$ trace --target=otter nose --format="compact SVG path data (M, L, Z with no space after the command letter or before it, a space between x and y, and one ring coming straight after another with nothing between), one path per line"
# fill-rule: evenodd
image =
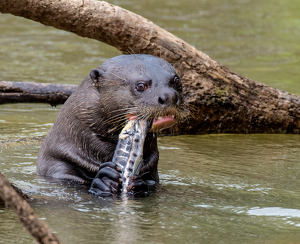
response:
M158 103L163 106L169 106L178 104L179 100L178 95L174 92L170 93L164 93L160 95L158 99Z

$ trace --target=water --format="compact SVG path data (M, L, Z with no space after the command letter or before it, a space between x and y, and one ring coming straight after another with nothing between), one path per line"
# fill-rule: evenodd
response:
M300 237L300 166L299 162L300 148L300 135L219 135L183 136L159 138L160 161L159 172L162 183L158 191L147 198L124 201L117 199L101 199L88 194L85 188L50 182L37 176L35 172L36 159L41 142L54 121L61 106L53 108L45 104L9 104L0 106L0 171L31 197L29 202L38 216L46 221L64 243L254 243L299 243ZM184 1L110 1L138 13L197 47L222 64L250 78L300 95L298 81L300 24L299 19L300 2L296 1L255 1L245 0L223 1L218 0ZM0 15L0 80L45 82L79 84L91 70L107 59L120 53L112 47L24 19L8 15ZM0 212L0 243L34 243L30 235L23 229L12 210L1 207Z

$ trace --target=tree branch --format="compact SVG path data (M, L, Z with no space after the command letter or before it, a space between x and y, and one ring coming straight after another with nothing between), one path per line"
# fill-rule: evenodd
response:
M11 184L0 171L0 200L2 199L5 203L15 211L19 218L22 223L33 237L34 237L37 242L44 244L57 244L61 243L56 236L52 233L47 224L42 221L34 214L32 209L28 203L24 200L19 195Z
M241 133L299 133L300 125L300 116L299 112L300 98L297 96L248 79L219 64L208 56L172 34L157 26L147 19L114 5L94 0L42 0L2 0L0 4L0 12L9 13L31 19L53 27L72 32L80 36L92 38L114 46L124 52L132 50L136 53L145 53L159 56L172 63L182 77L187 104L192 110L193 116L187 121L179 125L177 133L183 134L188 133L218 133L222 132Z
M38 103L48 103L53 106L64 103L67 99L77 87L77 85L70 85L58 84L44 83L22 82L16 82L2 81L0 84L0 104L7 103L33 102Z

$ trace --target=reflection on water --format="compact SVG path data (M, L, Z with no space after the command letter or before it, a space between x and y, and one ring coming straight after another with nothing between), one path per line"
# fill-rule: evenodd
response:
M296 209L286 209L279 207L270 207L262 208L254 207L247 211L247 212L249 215L262 216L272 216L289 217L293 217L300 218L300 210ZM295 225L300 227L300 224Z
M109 198L104 199L88 194L86 187L63 183L53 183L35 175L35 166L39 145L19 146L8 149L2 152L1 170L7 177L31 197L30 203L40 217L44 219L65 243L80 243L88 240L88 243L197 243L219 243L220 239L225 243L262 243L268 241L281 244L280 240L299 241L300 214L299 165L300 143L298 135L203 135L201 136L183 136L159 138L160 155L159 172L162 183L157 192L146 198L131 199ZM23 243L31 243L30 237L24 232L15 233L11 228L21 229L11 210L0 208L0 216L1 220L0 240L27 240Z
M52 125L60 108L54 108L45 104L9 104L0 106L0 171L30 196L30 203L39 217L45 220L64 243L253 243L299 243L300 207L300 166L299 162L300 148L300 135L214 135L167 137L159 139L160 160L159 172L162 183L157 192L146 198L134 199L97 198L87 193L86 187L50 182L37 176L35 170L36 160L41 141ZM258 1L240 0L228 1L190 0L116 1L112 2L142 15L200 49L222 64L248 77L300 95L299 78L299 37L300 33L299 16L300 4L296 1ZM120 54L117 50L106 45L24 19L8 15L0 15L0 80L46 82L79 84L90 71L108 58ZM33 243L32 239L23 228L11 210L0 207L0 243Z
M53 124L61 106L54 108L47 104L7 104L3 105L0 105L0 143L5 140L14 138L18 139L23 138L29 138L36 137L45 136Z

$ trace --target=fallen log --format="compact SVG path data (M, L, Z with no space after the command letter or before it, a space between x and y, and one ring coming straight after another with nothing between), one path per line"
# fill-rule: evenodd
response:
M48 83L19 82L2 81L0 84L0 104L7 103L28 103L32 102L39 103L48 103L53 106L64 103L67 99L77 87L77 85L54 84Z
M135 53L146 53L161 57L174 65L182 77L186 101L193 114L188 120L180 124L174 134L225 133L300 133L300 115L299 111L300 97L268 86L249 79L238 74L219 64L208 56L172 34L154 24L150 21L138 15L121 8L102 1L87 0L3 0L0 3L0 12L24 17L44 24L75 33L80 36L91 38L110 44L123 52L131 50Z
M28 203L23 199L11 184L0 171L0 200L2 199L5 203L15 211L19 218L22 223L28 231L35 239L38 243L47 244L57 244L61 243L57 237L51 232L47 224L46 224L35 215L32 209Z

